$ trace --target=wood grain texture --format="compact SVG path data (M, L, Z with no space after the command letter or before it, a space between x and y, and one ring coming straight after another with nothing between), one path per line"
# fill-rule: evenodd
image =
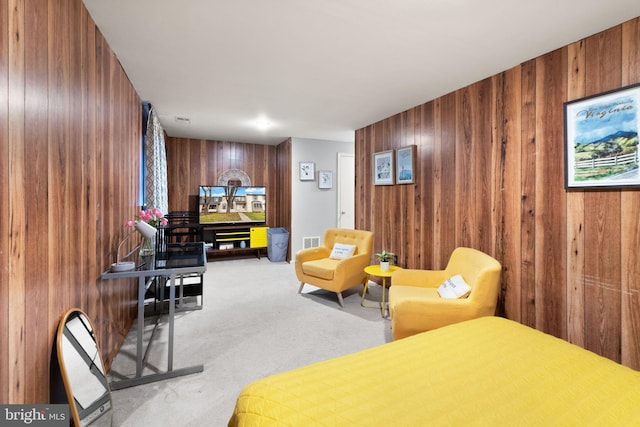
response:
M451 253L456 245L455 237L457 232L456 221L457 214L456 209L456 168L455 143L457 135L455 125L456 97L453 93L442 98L439 106L440 122L440 127L436 135L436 150L439 154L437 167L440 171L440 177L438 181L440 198L434 198L434 205L438 204L438 210L435 220L438 235L429 244L433 245L434 257L433 262L418 268L444 269ZM422 227L429 226L423 223Z
M197 210L197 198L199 185L218 185L218 176L230 169L239 169L245 172L251 180L252 185L267 186L267 224L272 227L291 227L288 223L280 225L279 221L287 221L286 216L277 217L279 191L279 177L288 172L282 169L282 161L276 146L234 142L167 137L165 142L167 149L168 178L169 212L180 211ZM291 150L286 148L280 148L285 159Z
M522 235L520 229L522 215L521 188L522 156L520 141L522 116L522 67L516 67L496 77L496 85L494 93L495 117L495 135L493 139L493 169L496 173L488 172L494 181L494 194L491 202L493 214L491 221L495 228L492 234L494 251L504 262L499 304L501 313L511 313L519 320L520 313L521 287L513 284L520 284L522 270L512 266L521 265ZM510 299L506 299L506 294L513 295Z
M431 191L427 183L432 181L435 177L435 154L434 103L424 104L419 109L419 134L415 141L417 158L416 159L415 184L410 186L416 197L412 204L415 211L414 222L408 224L413 230L413 236L421 241L434 241L432 228L421 226L426 223L433 223L435 211L434 206L436 198L435 191ZM403 258L399 257L399 265L421 265L425 263L433 264L434 258L434 245L429 245L424 248L416 247L412 238L406 237L405 246L411 248L411 255Z
M25 171L24 164L26 159L25 146L21 144L14 144L13 141L23 141L25 136L25 99L25 83L24 42L25 38L24 17L24 2L19 0L9 2L10 11L8 28L10 36L9 43L9 85L8 96L10 100L17 100L9 108L8 122L9 128L9 195L8 199L9 211L8 219L10 232L8 267L9 299L8 321L9 339L7 352L9 365L8 397L9 401L24 401L26 397L25 387L27 367L25 363L26 351L25 341L27 334L25 322L26 310L24 299L26 292L25 252L26 242L26 198L23 193L13 191L13 189L24 188Z
M526 62L516 67L356 131L356 196L357 204L356 227L373 230L376 246L395 251L409 268L443 268L454 247L468 245L492 254L503 263L503 275L500 314L570 341L636 369L640 368L640 298L640 269L636 266L640 232L636 214L640 197L637 190L568 191L564 190L564 140L563 103L569 100L640 82L640 17ZM401 185L380 187L372 186L370 165L372 153L401 147L416 143L420 156L418 178L411 193ZM382 205L404 207L414 210L412 221L390 221L375 208Z
M29 382L48 376L48 365L37 362L48 358L53 342L49 321L49 287L39 285L48 281L48 236L42 230L48 230L48 215L36 215L28 218L28 227L26 231L26 238L29 243L25 249L25 259L30 260L36 259L42 261L29 266L26 270L25 285L25 293L29 295L30 305L44 308L31 312L25 319L25 329L31 332L27 335L25 344L27 349L34 349L26 354L26 366L34 366L36 370L35 375L30 375L25 379ZM47 120L47 104L42 102L41 94L47 91L48 77L47 67L48 59L47 49L38 48L47 45L47 4L42 2L25 2L25 31L33 36L26 40L25 53L25 123L41 123ZM48 126L25 126L25 140L29 142L29 168L36 173L26 173L24 184L34 192L30 196L35 200L48 200L48 187L41 184L48 173ZM25 383L26 401L40 401L48 396L33 383ZM48 342L48 346L37 345L42 342ZM41 27L46 31L36 31Z
M0 402L9 402L9 359L8 355L9 341L9 309L10 305L9 298L9 249L10 245L9 220L0 221L0 355L4 355L0 359ZM9 202L9 125L8 120L9 110L7 102L0 102L0 218L9 218L10 209ZM9 29L9 7L3 3L0 9L0 93L8 93L9 85L9 47L10 32L2 29Z
M584 279L585 257L584 218L584 192L576 191L567 193L567 275L567 337L568 341L580 346L584 347L585 331L584 315L585 311L585 283ZM568 79L567 100L575 100L585 96L585 43L579 42L568 46Z
M116 247L127 231L122 224L136 213L138 168L140 152L140 101L114 55L103 39L80 0L60 0L54 5L41 1L10 0L0 6L0 90L7 95L8 102L0 103L0 213L4 219L0 226L0 403L48 403L49 360L59 319L71 307L81 308L92 318L107 367L116 354L135 316L136 289L129 280L104 284L99 275L113 262Z
M621 228L627 237L622 239L621 252L621 346L621 363L630 366L640 366L640 264L638 262L638 248L640 248L640 224L635 213L640 212L640 191L624 191L621 195L621 213L622 217ZM629 22L622 26L622 49L621 53L622 63L621 85L625 86L640 81L640 30L640 19Z
M585 193L585 257L586 261L584 270L585 284L585 348L617 361L621 360L621 207L621 191L593 191ZM597 93L613 89L621 86L622 59L621 54L621 25L588 38L585 42L585 72L587 77L585 83L586 94Z
M277 191L270 195L271 200L275 200L276 211L275 213L276 217L274 226L291 230L292 214L291 215L292 205L292 183L291 179L292 173L292 148L291 139L281 142L276 148L276 168L277 174L275 187ZM287 250L286 261L291 261L291 244L289 244Z
M522 72L521 76L522 80L521 89L522 106L520 140L521 152L521 179L519 183L521 195L521 222L520 226L521 254L520 272L521 282L507 285L507 287L520 287L520 293L505 294L505 307L514 306L514 313L505 312L505 315L528 326L534 327L536 323L536 291L535 287L536 267L536 218L536 154L537 150L536 129L536 60L531 60L521 65ZM519 305L519 310L515 311Z
M566 49L559 49L536 59L536 120L535 124L536 146L536 156L535 241L535 301L536 327L562 338L566 338L566 310L565 273L566 267L564 246L566 222L564 180L563 109L566 59Z

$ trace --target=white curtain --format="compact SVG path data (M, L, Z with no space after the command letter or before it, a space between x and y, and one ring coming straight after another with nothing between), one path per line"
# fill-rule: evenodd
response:
M145 204L146 208L159 208L164 214L168 213L167 171L166 151L165 147L164 132L159 120L153 108L151 108L148 119L145 143Z

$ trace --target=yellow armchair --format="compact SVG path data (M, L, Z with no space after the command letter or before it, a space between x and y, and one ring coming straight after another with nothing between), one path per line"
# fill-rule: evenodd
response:
M365 230L358 230L333 228L325 230L322 246L298 251L295 258L295 269L297 277L300 282L298 293L301 293L305 283L310 284L337 294L339 305L344 306L342 291L365 282L367 277L363 269L370 264L373 240L373 233ZM332 259L330 255L336 243L356 246L355 251L352 256L342 259Z
M404 269L395 271L392 276L389 294L389 308L392 321L392 332L394 340L462 321L495 314L499 291L502 266L497 260L482 252L471 248L459 247L453 251L445 270L426 270ZM437 289L446 279L459 274L471 288L469 296L465 298L454 299L440 298Z

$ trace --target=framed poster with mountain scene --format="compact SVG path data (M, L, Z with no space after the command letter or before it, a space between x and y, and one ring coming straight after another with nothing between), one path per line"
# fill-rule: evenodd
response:
M408 184L415 183L416 145L411 145L396 150L396 184Z
M597 189L633 187L640 188L640 176L638 146L638 130L640 126L640 83L627 87L564 103L565 139L565 189Z

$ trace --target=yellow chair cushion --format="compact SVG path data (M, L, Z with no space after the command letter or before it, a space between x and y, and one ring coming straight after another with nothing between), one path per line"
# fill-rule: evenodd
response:
M418 302L421 301L431 301L436 299L440 299L437 288L425 288L406 286L395 286L394 291L395 297L399 300L410 300Z
M336 267L340 260L333 259L329 258L315 260L302 263L302 270L304 274L320 278L326 280L332 280L333 278Z

